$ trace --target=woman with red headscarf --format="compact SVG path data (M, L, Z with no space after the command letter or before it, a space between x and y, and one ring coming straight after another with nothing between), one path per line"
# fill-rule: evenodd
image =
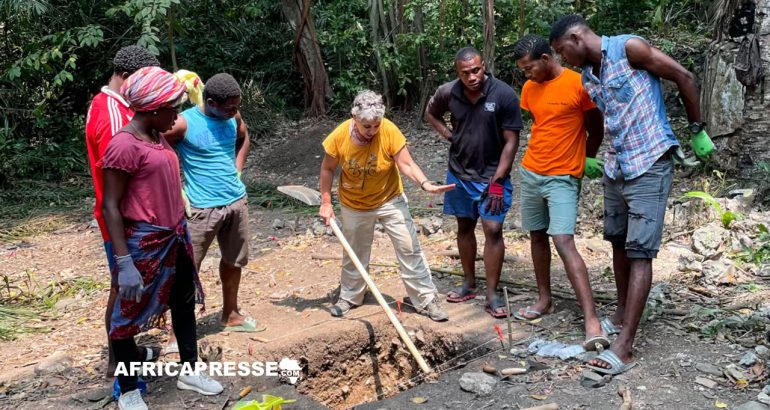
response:
M112 273L113 283L119 286L119 293L112 316L110 334L118 368L118 380L122 394L118 402L119 409L143 410L147 408L137 387L137 375L127 375L122 372L131 368L130 362L141 362L134 339L135 334L160 324L164 311L171 310L173 330L178 340L181 362L192 368L197 359L197 339L194 307L196 303L203 304L203 292L193 262L190 236L185 219L177 157L171 146L159 135L172 127L185 96L185 86L171 74L157 67L146 67L132 74L121 87L121 94L135 112L134 118L111 139L101 164L104 171L104 192L103 209L108 231L113 243L116 267ZM180 374L176 387L210 395L220 394L223 389L220 383L201 373Z

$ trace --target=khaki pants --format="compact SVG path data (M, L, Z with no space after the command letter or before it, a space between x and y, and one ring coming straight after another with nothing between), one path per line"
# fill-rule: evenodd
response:
M415 227L409 212L406 200L402 194L375 209L364 211L358 211L341 205L342 230L347 240L367 271L368 267L376 222L380 222L392 241L401 270L401 277L412 303L421 308L425 307L436 297L437 291L432 279L427 261L419 243ZM362 305L365 294L366 285L346 251L343 255L343 264L341 276L341 298L355 305Z

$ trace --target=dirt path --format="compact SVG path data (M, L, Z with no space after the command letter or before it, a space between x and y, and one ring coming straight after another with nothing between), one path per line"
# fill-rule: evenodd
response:
M439 379L425 384L382 312L371 297L347 319L332 319L328 313L329 293L337 286L341 248L332 236L314 234L314 215L261 208L251 203L252 258L243 275L239 304L268 328L257 335L220 333L217 321L222 298L216 270L218 249L211 249L200 272L207 295L207 312L199 320L199 343L223 347L222 361L278 360L288 356L304 363L303 379L295 388L269 378L222 378L229 395L250 384L255 390L248 398L259 398L258 392L271 392L301 400L290 408L395 408L418 408L410 399L419 396L429 400L419 408L522 408L553 401L565 408L618 408L620 401L615 391L618 384L630 385L636 408L713 408L716 400L738 405L757 396L756 385L740 390L723 380L712 390L694 384L697 363L727 364L737 362L745 350L736 345L704 339L685 331L670 318L646 324L636 342L640 366L599 390L580 387L580 363L530 357L512 359L496 339L495 325L506 326L483 312L484 300L446 306L452 320L438 325L402 304L401 319L432 366L443 371ZM107 292L106 263L98 230L92 228L86 211L68 228L6 247L0 256L0 274L17 286L40 290L50 283L69 283L75 291L55 301L44 317L31 320L30 325L48 328L47 333L22 333L13 341L0 342L0 408L29 409L57 408L66 409L98 408L88 400L104 397L112 385L106 378L103 317ZM298 183L317 188L317 171L320 164L320 142L335 124L296 125L300 131L287 131L284 138L258 142L250 158L249 179L273 184ZM581 234L576 243L588 266L594 291L601 295L614 293L609 246L597 236L600 210L598 182L586 182L580 212ZM440 218L440 198L427 195L406 182L408 198L418 222L433 232L437 223L442 230L420 238L432 267L447 271L460 271L459 261L443 254L456 247L451 220ZM577 344L582 339L579 308L573 300L556 299L557 312L535 325L514 323L512 337L524 347L537 335ZM487 361L502 368L523 360L537 360L544 369L513 378L510 384L501 383L491 396L479 398L460 390L456 381L464 372L477 371ZM517 206L506 219L506 253L512 257L504 266L504 280L533 283L527 238L519 229ZM393 306L407 294L401 285L389 239L382 233L376 233L372 256L372 275ZM220 409L224 397L205 398L189 392L178 392L170 378L152 381L147 403L157 409L193 408ZM412 154L431 179L443 180L446 145L426 131L407 133ZM670 242L655 262L655 282L666 281L683 294L686 285L677 268L676 242ZM51 374L35 374L42 360L57 352L69 359L66 371ZM509 285L517 307L534 302L536 292L518 285ZM553 263L553 289L572 292L557 257ZM436 272L435 277L441 294L458 284L459 277ZM140 337L141 342L162 345L167 335L155 330ZM687 309L700 300L688 293L677 309ZM610 314L613 305L605 303L601 310ZM380 402L364 403L393 396Z

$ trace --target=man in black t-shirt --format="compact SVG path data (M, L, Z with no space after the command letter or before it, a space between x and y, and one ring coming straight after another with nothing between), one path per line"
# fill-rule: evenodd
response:
M496 291L499 280L505 250L502 233L503 221L512 201L513 189L509 175L518 145L519 135L522 125L518 96L508 85L485 72L480 53L470 46L458 51L454 61L458 79L441 85L429 102L425 118L441 136L451 141L446 184L457 184L455 189L444 194L444 214L456 216L458 224L457 242L465 278L460 288L449 292L446 299L450 302L461 302L476 298L475 267L476 245L475 228L480 217L485 237L484 258L487 286L487 302L486 311L496 318L506 317L509 313L506 306ZM450 113L451 129L447 127L443 117L446 112Z

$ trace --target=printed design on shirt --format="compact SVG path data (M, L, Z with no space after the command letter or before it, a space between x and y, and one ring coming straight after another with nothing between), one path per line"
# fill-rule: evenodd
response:
M496 107L496 103L494 102L485 102L484 104L484 108L486 112L495 112Z
M377 156L374 154L369 154L368 160L363 164L356 158L352 158L346 161L343 165L343 170L352 178L356 179L356 184L352 184L348 181L343 182L344 187L348 189L362 189L366 180L366 177L375 176L377 175Z

